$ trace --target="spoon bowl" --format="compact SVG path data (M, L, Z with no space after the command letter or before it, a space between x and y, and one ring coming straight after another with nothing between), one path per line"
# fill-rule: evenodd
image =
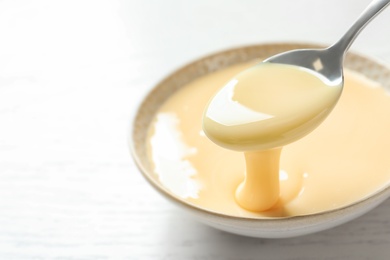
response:
M279 54L269 58L263 61L269 63L285 64L297 66L305 68L315 72L317 77L321 78L323 82L327 85L332 86L343 86L343 56L339 55L339 53L331 47L326 49L306 49L294 50Z

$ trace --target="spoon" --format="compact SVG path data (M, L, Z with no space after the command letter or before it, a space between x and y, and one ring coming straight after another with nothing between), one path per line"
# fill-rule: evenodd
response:
M287 64L306 68L317 73L327 85L334 86L343 84L343 62L345 54L358 35L367 24L390 4L390 0L373 0L362 13L356 21L346 33L333 45L325 49L304 49L288 51L271 57L262 62L270 63Z
M207 106L203 118L203 130L207 137L216 144L228 149L239 151L262 151L284 146L305 136L317 127L331 112L341 95L343 87L343 61L346 52L361 30L378 14L390 4L390 0L374 0L368 6L353 25L340 40L333 45L325 49L307 49L295 50L279 54L241 72L231 79L211 100Z

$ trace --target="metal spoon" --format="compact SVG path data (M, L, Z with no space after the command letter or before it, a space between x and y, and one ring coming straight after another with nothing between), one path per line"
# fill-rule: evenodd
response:
M325 83L330 86L343 85L343 62L345 54L353 42L361 31L367 24L390 4L390 0L373 0L362 13L357 20L345 34L341 38L341 39L331 46L325 49L302 49L285 52L271 57L263 62L293 65L303 67L318 73Z

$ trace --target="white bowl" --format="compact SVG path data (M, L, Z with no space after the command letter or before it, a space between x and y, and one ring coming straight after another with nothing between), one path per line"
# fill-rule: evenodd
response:
M316 232L337 226L360 216L374 208L390 196L390 187L380 191L369 197L348 206L334 210L303 216L268 219L258 219L239 217L213 212L190 204L173 194L161 184L153 170L147 155L146 143L147 137L147 130L155 114L163 102L169 98L174 92L192 80L214 71L219 70L234 64L259 58L263 58L292 49L322 47L309 44L285 43L271 43L237 48L217 53L197 60L171 74L158 84L154 88L145 98L137 110L132 123L129 141L133 158L140 171L149 183L166 198L203 223L225 231L246 236L268 238L283 238L297 236ZM345 68L358 72L390 89L390 68L372 59L353 53L348 53L345 62Z

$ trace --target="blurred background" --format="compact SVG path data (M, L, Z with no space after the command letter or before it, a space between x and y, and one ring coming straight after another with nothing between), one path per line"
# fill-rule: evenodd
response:
M152 190L138 172L128 152L127 137L130 117L143 96L162 78L177 68L198 58L228 48L260 43L287 41L331 44L343 34L371 0L245 0L208 0L189 1L171 0L161 1L89 0L47 1L0 0L0 259L264 259L338 259L385 259L390 253L390 224L387 218L390 208L389 202L383 204L372 212L359 219L335 229L296 239L270 240L243 238L212 229L189 219ZM372 56L390 65L390 9L385 11L364 30L350 50Z

